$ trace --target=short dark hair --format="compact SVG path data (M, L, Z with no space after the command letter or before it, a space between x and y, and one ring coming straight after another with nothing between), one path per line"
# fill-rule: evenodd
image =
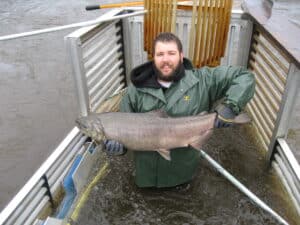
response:
M164 32L160 33L154 40L153 45L153 55L155 52L155 47L158 41L159 42L175 42L177 46L180 53L182 52L182 44L179 38L174 34L170 32Z

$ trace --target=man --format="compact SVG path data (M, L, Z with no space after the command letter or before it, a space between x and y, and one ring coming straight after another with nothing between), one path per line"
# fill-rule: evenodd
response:
M190 61L183 57L182 45L178 37L171 33L160 33L154 41L154 52L153 61L148 62L133 69L131 76L132 85L129 86L126 94L121 101L120 109L124 112L147 112L158 109L163 109L170 116L175 117L196 115L204 111L211 111L214 103L218 100L224 98L223 104L219 105L216 110L218 114L215 124L215 128L231 126L231 119L236 116L253 96L255 87L254 76L248 71L239 67L228 67L220 66L213 68L204 67L199 69L194 69ZM199 153L195 150L191 148L179 148L171 151L171 161L167 161L156 152L148 151L140 151L135 152L135 181L138 187L171 187L176 186L190 182L195 172L199 159ZM107 152L111 154L122 154L126 151L122 144L113 140L109 140L105 142Z

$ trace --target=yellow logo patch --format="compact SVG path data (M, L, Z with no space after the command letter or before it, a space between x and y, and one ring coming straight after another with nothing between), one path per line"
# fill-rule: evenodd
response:
M190 100L190 96L189 95L185 95L184 98L185 101L189 101Z

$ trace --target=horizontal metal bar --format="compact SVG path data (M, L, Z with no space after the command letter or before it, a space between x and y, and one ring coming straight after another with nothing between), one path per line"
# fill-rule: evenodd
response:
M82 47L84 53L83 55L83 59L85 59L89 57L94 52L98 45L99 44L100 44L102 40L106 40L105 34L110 33L116 33L116 25L117 21L113 21L111 22L107 22L100 25L96 27L92 30L90 32L92 33L88 39L87 39L83 42L81 47ZM88 32L86 35L87 35L90 33ZM96 34L94 33L97 32ZM103 37L104 35L104 39Z
M255 63L252 65L257 68L258 74L263 81L265 87L267 87L269 92L271 92L274 97L279 102L281 102L282 94L283 93L279 91L274 83L272 83L263 65L263 64L260 59L256 57L255 59ZM251 53L251 56L253 56L253 53ZM264 71L261 71L262 70Z
M141 15L147 12L146 10L142 10L142 11L133 12L111 17L109 18L101 18L84 22L75 23L67 25L54 27L50 28L33 31L15 34L2 36L0 37L0 41L2 41L20 38L25 37L32 36L40 34L53 32L55 31L59 31L67 29L74 28L89 26L94 25L101 23L118 19L120 19L132 16Z
M265 55L264 53L268 54L263 47L264 46L258 45L254 43L253 46L256 52L259 53L259 54L270 68L271 68L272 72L274 72L277 78L282 82L282 86L284 86L286 82L287 73L285 73L285 71L281 69L274 58L270 58L273 57L269 55Z
M287 158L285 156L279 144L278 146L277 144L276 149L276 154L278 154L280 158L283 162L283 163L285 166L287 170L287 171L291 177L291 179L295 185L300 195L300 184L295 171L293 171L293 169L290 165ZM299 200L299 206L300 204L300 198ZM275 158L275 153L274 156Z
M90 75L88 79L87 80L88 89L92 89L92 88L95 84L105 73L108 69L112 67L114 63L120 59L122 55L122 52L116 52L114 48L113 50L103 57L102 61L101 59L101 64L99 69L93 74L88 74Z
M266 56L257 48L255 48L255 44L254 47L256 50L256 56L259 56L255 58L257 59L256 60L260 65L262 69L263 69L265 73L277 88L280 91L281 95L284 91L286 80L282 81L276 76L276 72L278 72L276 69ZM272 71L269 70L271 69ZM267 67L266 65L267 63Z
M86 136L82 136L81 138L71 150L64 158L64 159L59 165L54 172L49 175L48 176L48 181L50 186L50 188L53 184L57 179L60 174L64 171L67 164L68 164L74 159L82 145L84 144L87 138Z
M256 80L256 81L260 86L263 91L264 89L264 93L267 94L268 97L272 106L273 106L276 111L280 110L279 109L280 102L281 98L281 95L276 92L272 86L271 86L269 81L267 80L259 69L254 62L255 61L250 60L250 64L254 70L257 75L255 76ZM270 94L271 92L272 96L271 98Z
M262 93L261 98L264 98L268 100L268 104L267 105L275 111L276 115L279 110L279 103L276 102L273 97L264 86L263 82L261 81L259 76L255 76L256 80L257 87L255 88L258 88L262 91L259 93ZM256 74L258 72L255 67L254 70ZM258 92L257 93L258 95Z
M98 101L101 96L106 95L104 94L106 91L108 96L108 90L112 88L112 84L113 84L115 80L122 80L124 79L123 76L119 76L122 74L123 70L124 69L117 69L119 70L112 71L111 79L103 85L102 89L100 90L99 91L94 98L91 99L91 104L92 106Z
M88 87L89 87L97 77L96 74L103 73L103 69L104 70L109 66L107 65L111 63L115 60L113 59L117 59L123 54L120 52L118 52L121 47L122 47L121 44L119 44L115 46L106 51L106 54L103 54L98 61L98 63L93 66L90 70L88 70L86 74L87 78L87 83Z
M6 224L14 224L15 221L18 217L19 219L20 214L26 209L31 202L32 200L37 194L42 187L43 183L44 185L44 181L42 178L39 183L34 187L33 188L29 194L28 192L28 194L24 200L24 201L20 203L17 209L12 213L8 219L7 218Z
M282 173L286 180L291 190L291 195L293 195L297 201L300 206L300 197L299 186L297 187L289 170L285 163L278 153L276 153L275 152L274 157L278 164L282 172Z
M295 208L299 215L300 213L300 207L297 201L293 195L291 195L292 192L289 185L288 184L285 177L284 176L277 162L273 160L272 162L272 166L275 170L280 179L280 180L286 189L287 193L288 193L291 200L292 200L293 204L295 207Z
M256 40L260 46L261 45L264 49L272 58L274 61L275 59L276 64L280 66L280 67L284 72L287 76L288 72L288 66L284 65L284 64L279 58L278 60L278 55L274 54L274 52L262 41L258 35L254 35L255 42ZM284 56L279 49L275 47L278 52L279 50L279 52L286 61L286 64L289 64L288 57ZM281 76L278 77L283 81L285 80L285 77ZM273 46L271 47L277 46L273 44L275 43L268 43ZM268 39L264 36L263 35L264 39L266 39L268 42Z
M262 142L266 148L265 150L267 150L268 144L269 146L270 141L268 137L265 133L265 132L260 123L256 115L252 105L249 102L248 105L247 104L249 110L251 114L253 119L254 119L255 125L259 133L258 133L261 138Z
M30 191L39 183L41 178L62 154L65 150L71 141L77 136L79 132L79 128L74 128L61 143L50 156L35 173L24 186L15 196L3 210L1 213L0 218L0 224L4 224L4 223L9 217L24 200L27 196Z
M34 198L32 200L30 206L29 204L27 208L23 209L25 210L18 216L18 219L13 223L16 224L25 224L25 222L30 216L30 215L41 201L41 200L47 196L46 194L47 190L44 186L43 188L41 188Z
M254 101L252 101L249 103L253 109L255 113L255 115L257 118L259 122L259 123L264 131L268 138L269 141L272 135L272 131L270 127L268 127L268 126L264 118L264 117L261 112L258 108Z
M123 77L121 75L123 71L123 69L117 69L119 70L115 71L114 72L111 76L111 78L103 87L91 101L91 105L93 106L98 100L99 99L101 99L100 96L107 96L107 97L111 95L112 89L114 88L113 83L118 82L122 81L123 79Z
M45 196L40 202L38 205L30 215L29 217L23 225L32 225L32 224L35 220L39 214L49 201L49 197L47 196Z
M95 112L103 101L110 96L115 94L119 91L124 88L125 84L123 83L120 84L121 80L122 82L121 76L119 79L115 81L113 85L111 85L111 86L107 92L101 96L98 100L93 106L92 108L93 112Z
M264 95L261 90L259 85L257 85L255 89L256 94L255 92L254 99L255 97L260 100L257 101L260 101L262 105L263 105L267 112L266 114L270 116L269 117L273 124L275 124L277 116L277 111L276 113L274 109L271 105L270 107L270 103L266 100L268 99L264 97Z
M64 160L67 155L69 155L72 150L77 143L80 139L82 136L78 129L78 132L76 136L74 138L65 149L65 150L57 160L50 166L49 170L45 173L48 179L49 179L54 172Z
M116 45L118 41L119 36L117 37L115 36L106 42L108 43L103 43L103 47L100 49L99 50L93 57L89 58L88 58L86 62L84 62L84 66L86 70L87 71L91 69L95 64L95 63L99 61L103 55L105 55L107 51L108 51Z
M111 75L112 74L122 65L123 61L119 60L121 61L116 62L116 64L108 71L94 87L90 90L89 91L89 95L91 99L96 95L97 91L99 91L99 90L104 88L105 84L103 83L107 82L105 81L110 82L109 80L107 81L107 80Z
M257 96L256 94L253 98L253 102L255 103L256 108L259 112L259 113L262 117L262 118L265 122L267 127L270 131L272 133L273 130L275 126L275 121L272 121L272 120L267 112L265 108L266 106L262 104L260 100ZM271 136L272 134L270 134L270 138Z
M105 36L103 33L102 37L101 37L93 42L91 42L91 46L88 48L83 48L83 59L84 63L86 63L90 60L89 59L97 57L98 54L99 56L99 51L111 44L114 43L116 44L120 39L121 41L121 35L117 35L117 34L120 29L119 27L117 30L116 28L113 32L105 34ZM89 52L87 56L86 52Z
M283 153L283 155L287 160L290 166L294 172L298 182L300 183L300 166L297 160L294 155L293 155L291 150L288 145L285 139L281 138L278 138L277 141L279 144Z

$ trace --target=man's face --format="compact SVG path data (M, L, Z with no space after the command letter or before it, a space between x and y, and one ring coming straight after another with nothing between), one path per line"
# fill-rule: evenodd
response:
M172 81L173 79L174 73L175 71L183 61L183 53L179 51L176 42L171 41L173 42L157 42L155 46L154 61L155 66L159 73L158 76L159 79L167 81Z

